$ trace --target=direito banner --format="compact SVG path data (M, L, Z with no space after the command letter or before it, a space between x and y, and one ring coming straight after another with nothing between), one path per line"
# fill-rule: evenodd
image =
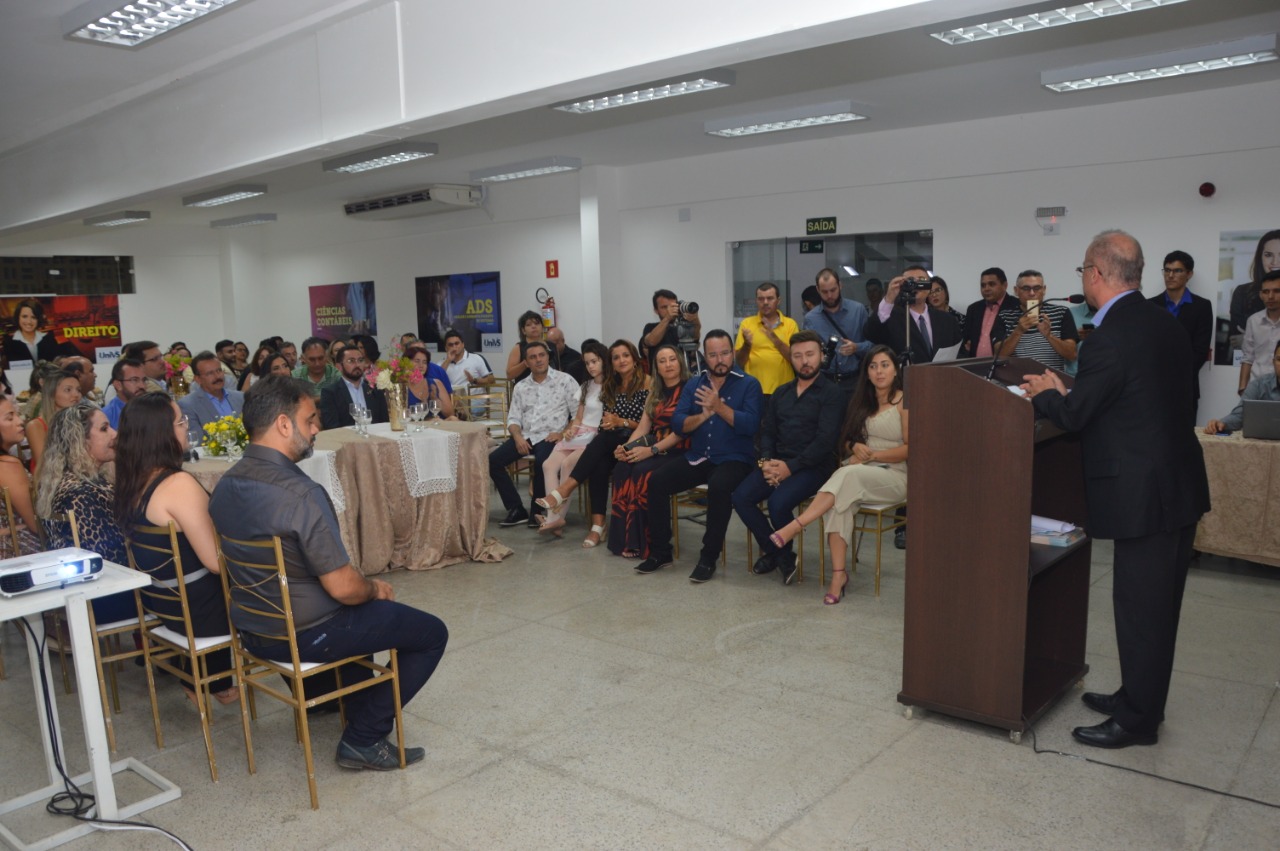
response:
M36 360L52 360L57 357L81 355L96 363L111 362L118 358L121 344L118 295L0 297L0 325L4 329L3 352L10 368L31 368Z

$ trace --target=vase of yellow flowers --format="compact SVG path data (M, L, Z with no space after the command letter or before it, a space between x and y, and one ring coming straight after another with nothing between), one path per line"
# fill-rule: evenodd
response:
M227 415L203 425L204 436L201 443L211 456L225 457L229 460L235 460L239 458L248 442L249 438L239 415Z
M366 373L365 379L371 387L383 391L387 402L390 427L394 431L404 431L402 412L407 405L408 382L422 380L421 372L413 361L404 356L403 347L398 339L393 339L389 344L386 356L375 362Z

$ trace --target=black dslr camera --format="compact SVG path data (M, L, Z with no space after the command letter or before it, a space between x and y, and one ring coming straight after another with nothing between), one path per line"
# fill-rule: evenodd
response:
M686 301L679 301L677 304L678 309L681 314L698 314L700 308L698 302Z
M823 345L822 350L822 365L823 369L830 369L834 365L840 343L840 338L836 336L830 336Z
M922 278L905 278L901 285L895 303L904 307L909 307L915 303L917 293L922 290L928 291L931 287L930 280Z

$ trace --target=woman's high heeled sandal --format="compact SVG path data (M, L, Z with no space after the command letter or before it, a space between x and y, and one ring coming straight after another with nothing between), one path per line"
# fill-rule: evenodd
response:
M833 574L838 573L845 574L845 578L840 588L840 592L837 596L830 593L825 594L823 601L825 605L834 605L840 603L843 597L849 581L847 571L843 568L833 569Z
M582 543L583 548L593 548L599 545L603 539L605 532L605 527L601 525L592 525L592 526L587 538ZM596 535L596 540L592 541L590 535Z
M783 539L780 533L793 523L797 525L800 531L807 525L802 523L797 519L792 521L777 531L770 535L770 541L779 548L785 547L791 539Z
M537 499L534 502L542 508L553 510L558 509L566 501L566 497L562 497L557 490L553 490L545 496Z

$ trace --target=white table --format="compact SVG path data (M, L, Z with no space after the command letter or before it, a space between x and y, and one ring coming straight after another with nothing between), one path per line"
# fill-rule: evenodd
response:
M91 779L97 819L126 819L180 797L180 788L134 758L128 758L111 763L95 667L87 661L95 658L88 614L89 600L145 586L149 581L148 576L107 561L98 580L0 599L0 623L23 618L32 627L39 641L44 638L43 612L65 607L74 655L76 679L91 770L71 779L82 789ZM0 804L0 817L48 799L65 788L54 760L54 743L50 737L50 724L41 689L40 672L43 667L46 682L53 683L48 651L41 653L27 635L28 652L34 687L36 710L48 772L48 785ZM50 849L95 831L93 824L74 820L71 827L28 845L0 822L0 839L15 849ZM160 789L156 794L122 808L117 805L112 775L128 769ZM50 701L53 728L59 753L66 754L55 701Z

